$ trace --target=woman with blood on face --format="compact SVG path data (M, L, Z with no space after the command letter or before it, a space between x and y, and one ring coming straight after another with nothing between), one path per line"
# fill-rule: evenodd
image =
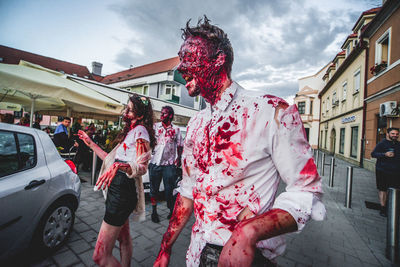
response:
M144 192L141 176L146 173L149 160L151 156L151 149L153 149L156 143L154 135L153 124L153 110L149 99L135 94L130 97L127 105L123 113L123 118L125 122L124 128L118 136L118 145L108 154L95 144L91 138L83 131L79 130L78 135L86 145L90 147L103 162L95 190L102 189L106 197L106 209L104 218L99 233L95 249L93 256L93 260L100 266L130 266L132 254L132 242L129 229L129 216L133 212L139 220L144 220ZM120 244L121 263L111 254L117 239Z

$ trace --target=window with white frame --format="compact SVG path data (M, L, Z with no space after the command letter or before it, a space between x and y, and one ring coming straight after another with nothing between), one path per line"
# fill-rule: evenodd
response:
M175 85L171 84L166 84L165 87L165 94L168 95L175 95Z
M332 105L333 107L337 104L336 100L337 102L337 96L336 92L337 91L333 92L332 99Z
M328 97L327 96L326 110L327 111L329 111L329 102L330 98Z
M298 110L299 114L305 114L305 108L306 104L305 101L301 101L303 102L298 102L297 107L298 105Z
M149 93L149 85L143 85L143 86L142 90L143 88L142 93L144 95L148 95Z
M346 100L347 94L347 81L345 81L342 85L342 101Z
M376 41L375 46L375 64L378 64L385 63L389 66L390 52L391 30L391 27Z
M351 46L350 48L350 46L351 42L349 42L349 43L346 47L346 58L350 53Z
M360 88L361 80L360 69L358 69L354 74L353 78L354 80L354 93L359 92Z

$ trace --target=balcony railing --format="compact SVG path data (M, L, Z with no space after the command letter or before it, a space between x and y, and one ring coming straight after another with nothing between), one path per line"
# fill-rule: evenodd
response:
M313 119L313 115L311 114L301 114L301 120L304 122L311 122Z
M160 95L159 98L163 100L169 101L174 103L179 104L180 97L175 95L169 94L162 94L164 95Z

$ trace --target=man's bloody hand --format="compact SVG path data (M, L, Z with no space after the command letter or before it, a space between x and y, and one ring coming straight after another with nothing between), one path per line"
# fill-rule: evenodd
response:
M239 223L236 227L231 237L225 245L220 255L218 263L218 267L231 266L241 266L245 267L247 266L251 266L254 257L256 246L256 240L253 235L251 229L245 229L245 225Z
M153 267L167 267L169 263L170 257L170 251L166 251L161 248L161 249L156 260L153 265Z

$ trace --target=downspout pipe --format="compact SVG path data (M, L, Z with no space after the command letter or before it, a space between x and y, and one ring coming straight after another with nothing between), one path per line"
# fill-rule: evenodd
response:
M365 100L367 96L367 82L368 70L369 70L368 66L369 52L369 43L362 40L361 44L366 51L365 58L365 71L364 84L363 109L362 130L361 146L360 153L360 167L364 167L365 146L366 145L365 134L366 114L366 110L367 104Z

